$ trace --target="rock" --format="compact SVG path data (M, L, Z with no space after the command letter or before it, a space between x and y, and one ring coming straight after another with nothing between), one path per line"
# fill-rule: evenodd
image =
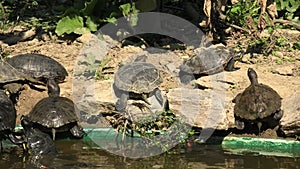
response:
M289 137L289 136L293 137L294 136L299 136L300 134L300 92L298 92L291 96L291 97L283 99L283 108L284 114L281 120L280 119L281 130L285 135Z
M170 110L174 113L180 115L184 121L193 126L198 127L205 129L206 128L211 128L221 130L226 130L229 128L234 127L233 104L230 100L226 98L226 93L219 90L203 90L195 89L179 88L174 89L170 89L167 95Z
M294 68L290 66L285 66L281 67L275 68L277 69L272 72L274 73L286 76L293 76L293 72L294 74L293 70Z

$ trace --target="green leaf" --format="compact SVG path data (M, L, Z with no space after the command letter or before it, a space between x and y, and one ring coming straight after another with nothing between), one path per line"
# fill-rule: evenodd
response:
M86 24L87 28L91 31L97 31L98 24L95 23L93 19L89 16L85 17L88 18L86 20Z
M102 19L101 22L115 23L117 20L115 17L111 17L111 18Z
M56 28L55 33L60 36L61 35L65 33L69 34L74 32L79 29L84 28L83 19L82 17L76 15L71 17L69 16L67 16L58 21ZM78 30L77 32L79 32Z
M126 16L130 13L131 9L131 4L129 3L125 3L127 4L120 5L120 8L122 12L123 16Z
M74 31L75 34L79 34L79 35L83 34L90 33L90 30L88 28L84 27L80 28L76 28Z

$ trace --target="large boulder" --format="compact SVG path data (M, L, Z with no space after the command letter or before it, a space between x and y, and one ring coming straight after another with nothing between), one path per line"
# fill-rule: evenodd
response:
M226 130L230 128L234 127L234 120L233 111L232 107L233 107L232 102L226 98L226 93L221 91L213 90L210 89L208 90L192 89L184 88L178 88L174 89L170 89L167 95L170 110L174 113L180 115L188 124L205 129L207 128L211 128L219 130Z
M300 134L300 92L298 92L291 96L291 97L283 99L283 108L284 114L281 120L280 119L281 130L286 136L290 137L299 136Z

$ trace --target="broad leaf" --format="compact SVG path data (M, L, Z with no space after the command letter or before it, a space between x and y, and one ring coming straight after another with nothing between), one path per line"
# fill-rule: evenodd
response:
M76 16L69 17L71 16L67 16L58 21L55 32L56 32L56 34L60 36L61 35L65 33L69 34L76 31L76 30L80 29L84 27L83 20L84 19L80 16L74 15Z

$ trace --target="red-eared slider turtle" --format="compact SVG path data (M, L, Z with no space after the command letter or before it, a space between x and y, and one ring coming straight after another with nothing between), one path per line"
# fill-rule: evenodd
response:
M218 73L224 70L230 71L234 70L234 63L236 62L237 58L238 57L233 57L227 49L223 46L210 46L212 47L204 48L200 48L200 50L198 54L190 57L190 59L183 62L180 66L180 70L179 74L181 82L185 84L189 83L191 81L196 77L203 75L209 75Z
M53 79L57 82L62 82L68 74L66 70L60 63L53 59L47 56L39 54L20 54L6 60L9 64L19 71L40 81L46 84L48 79Z
M38 129L33 127L33 123L31 122L27 116L22 116L21 119L21 124L23 128L25 141L24 140L23 148L31 155L39 156L40 155L46 155L53 154L57 153L57 151L53 141L49 135L45 133L44 133Z
M2 140L4 140L8 138L12 143L17 144L22 144L23 142L21 138L19 139L14 131L16 123L16 111L12 102L8 97L3 90L0 90L0 132L1 152L2 150Z
M22 87L22 83L26 83L26 81L33 83L39 83L37 80L17 70L8 63L1 60L0 61L0 87L1 87L8 90L11 93L17 93L18 90Z
M61 132L70 131L73 136L78 138L82 138L84 134L83 128L78 125L78 119L76 114L77 108L73 101L67 98L59 96L59 88L57 88L56 83L53 79L49 79L47 83L49 97L43 99L38 102L30 112L28 115L29 120L36 124L35 126L43 131L48 132L52 132L53 140L55 140L55 132Z
M151 104L147 100L148 95L154 95L161 104L163 103L163 99L161 93L161 92L157 87L162 83L163 79L160 75L159 71L153 64L144 62L148 58L144 55L136 58L134 62L125 65L120 67L116 73L114 79L114 88L116 94L119 98L116 104L116 109L119 111L125 111L126 106L128 98L140 99L144 100L147 104Z
M258 83L258 79L257 74L252 68L249 68L247 73L249 79L251 83L250 86L245 89L242 93L238 94L234 100L235 104L234 109L235 121L237 129L243 130L245 126L244 122L257 123L258 127L258 133L260 133L262 125L266 125L267 128L273 128L278 125L279 121L283 114L283 112L281 109L281 98L277 92L270 87L266 85Z

